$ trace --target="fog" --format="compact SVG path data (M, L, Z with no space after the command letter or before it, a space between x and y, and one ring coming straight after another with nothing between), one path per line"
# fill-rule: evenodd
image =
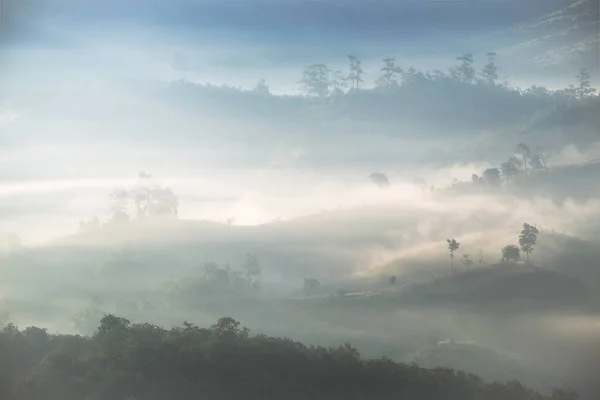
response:
M600 357L600 121L598 117L598 7L595 1L506 2L400 1L367 6L354 2L245 1L157 2L136 6L126 2L11 0L4 3L0 80L0 325L38 326L52 333L94 335L105 313L169 328L187 321L204 327L227 315L253 331L329 347L350 341L366 358L384 357L429 368L441 366L474 372L487 382L517 380L546 394L558 386L573 387L586 400L600 393L595 377ZM362 87L338 89L329 81L324 95L316 82L299 84L307 67L321 62L348 75L348 53L358 56L364 69ZM382 58L395 57L397 83L382 85ZM526 223L538 229L530 254L519 240ZM475 76L465 79L458 56L471 52ZM506 245L521 247L520 259L505 258ZM499 69L491 81L483 72L487 64ZM449 238L461 246L449 252Z

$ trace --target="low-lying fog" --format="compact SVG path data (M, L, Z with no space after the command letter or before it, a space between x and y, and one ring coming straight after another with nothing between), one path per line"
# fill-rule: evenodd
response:
M312 344L336 345L350 340L366 357L384 356L429 367L440 365L471 371L490 381L517 379L544 392L557 385L573 385L586 400L594 397L600 353L600 124L593 66L587 33L597 23L584 18L593 1L578 1L568 7L560 0L516 13L513 4L488 30L482 22L461 30L461 22L424 34L419 26L406 27L403 51L386 39L370 48L369 40L343 36L348 24L338 20L326 30L321 20L309 25L309 11L298 5L298 25L276 23L259 12L198 31L165 9L162 23L155 12L134 17L125 5L119 21L97 18L78 7L28 7L9 1L11 15L0 83L5 90L0 104L0 324L37 325L53 332L93 334L103 314L112 313L136 321L171 326L188 321L203 326L230 315L255 332L285 336ZM366 80L360 89L334 88L334 72L324 94L306 80L307 67L321 62L347 73L346 53L361 51ZM531 253L512 258L501 251L510 245L526 249L518 238L526 223L540 231ZM550 33L574 15L587 23L575 39L558 38ZM381 81L381 58L390 56L403 69ZM380 35L383 30L374 28L378 13L366 14L357 31ZM338 38L335 55L322 46L319 31ZM218 16L229 15L228 7L211 9L210 1L202 3ZM39 27L22 22L34 11ZM455 58L471 50L476 61ZM460 246L450 253L448 239L456 239ZM526 58L521 47L529 42L531 54ZM271 20L262 31L253 22ZM518 26L523 37L505 33ZM423 18L415 1L410 10ZM260 49L257 62L248 49ZM472 11L491 15L483 6ZM287 55L286 39L294 51ZM122 28L129 18L133 28ZM101 4L96 12L109 13Z

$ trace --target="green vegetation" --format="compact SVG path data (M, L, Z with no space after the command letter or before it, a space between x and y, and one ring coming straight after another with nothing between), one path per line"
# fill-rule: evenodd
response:
M571 400L579 398L574 392L557 390L550 396L544 396L516 382L487 384L473 375L442 368L424 369L417 366L394 363L389 359L366 360L348 343L335 348L313 347L289 340L261 335L253 336L233 318L222 318L208 330L189 323L167 330L151 324L131 324L129 320L106 314L92 337L48 334L44 329L31 327L21 331L11 324L0 331L0 357L3 361L0 372L0 397L9 400L133 399L170 400L206 398L216 399L368 399L487 400Z

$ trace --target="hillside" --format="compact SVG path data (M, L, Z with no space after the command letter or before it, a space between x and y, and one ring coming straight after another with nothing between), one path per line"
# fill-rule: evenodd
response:
M43 329L31 327L22 331L11 325L0 331L0 356L3 361L0 371L0 396L5 399L18 400L112 399L187 400L202 398L230 400L237 399L369 399L378 400L402 398L436 400L550 400L516 382L488 384L473 375L446 369L428 369L396 363L387 358L372 360L362 359L358 351L349 344L332 348L306 346L298 342L264 335L250 336L249 331L232 318L222 318L210 328L201 328L189 323L167 330L151 324L132 324L126 319L108 315L103 318L95 334L91 337L47 334ZM568 393L556 391L552 400L572 400Z
M538 310L579 309L587 307L591 299L589 290L577 279L529 264L502 263L483 268L480 268L450 276L444 277L432 282L409 285L397 288L363 294L354 294L333 298L328 301L338 303L345 300L358 306L371 305L398 307L423 306L446 307L458 306L479 309L527 312Z
M516 356L502 353L475 343L467 342L459 342L452 340L446 340L433 345L425 346L410 356L409 361L417 363L420 367L429 368L442 367L462 370L475 373L483 379L490 382L520 380L528 382L541 390L550 387L558 381L551 380L540 372L527 366Z

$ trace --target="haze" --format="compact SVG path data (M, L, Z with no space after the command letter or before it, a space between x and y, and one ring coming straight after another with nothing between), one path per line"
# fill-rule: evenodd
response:
M3 0L1 18L0 95L0 323L37 327L60 333L94 336L103 315L110 314L167 328L189 321L207 327L221 317L233 317L256 333L287 337L309 344L332 346L350 342L366 357L384 357L429 368L443 366L478 374L486 382L517 380L545 394L557 386L573 387L583 400L597 398L600 339L600 181L599 12L597 0L498 1L402 0L391 2L268 0L182 1ZM530 248L520 237L530 226L537 231ZM520 255L511 259L511 244Z

